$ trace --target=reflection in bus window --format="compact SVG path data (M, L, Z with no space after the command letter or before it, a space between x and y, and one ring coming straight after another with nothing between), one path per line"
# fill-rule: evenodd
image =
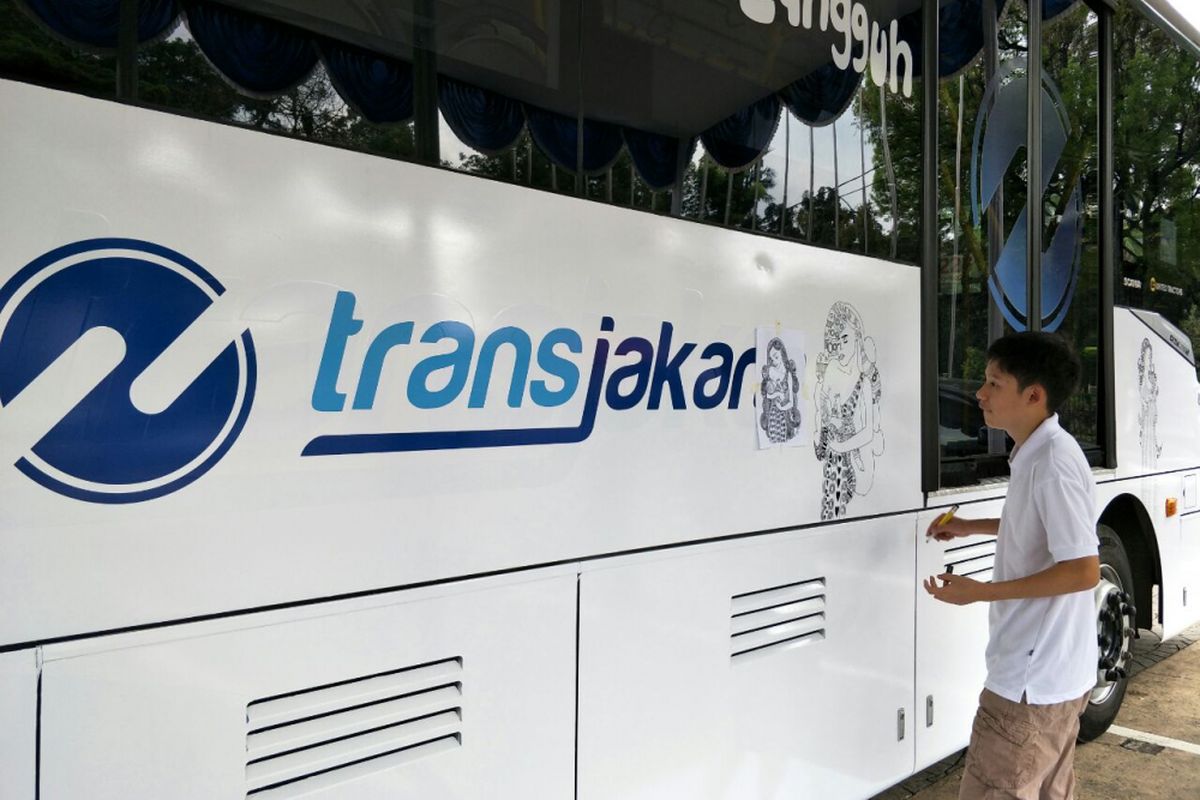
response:
M1044 226L1042 234L1042 328L1058 332L1072 342L1082 359L1080 386L1059 411L1060 421L1097 463L1099 456L1098 438L1100 265L1098 162L1099 132L1097 123L1099 27L1097 14L1081 3L1043 25L1043 104L1042 119L1043 165L1050 165L1050 155L1055 157L1052 168L1043 167L1044 193Z
M939 281L939 428L943 485L956 485L1006 473L1011 440L984 426L973 394L982 380L988 343L1007 332L1028 328L1026 288L1027 215L1025 150L1027 134L1027 9L1022 3L1007 3L993 26L985 13L974 32L983 45L976 60L940 87L940 206L948 230L942 238ZM1061 422L1097 462L1099 264L1097 163L1098 17L1083 3L1055 10L1042 26L1043 70L1041 92L1043 212L1040 328L1069 338L1082 355L1083 371L1080 389L1060 411Z
M610 2L581 8L578 19L566 13L557 20L560 33L576 23L581 47L565 46L559 61L563 68L578 61L582 76L578 103L561 89L535 109L523 98L527 119L524 131L517 119L511 138L486 145L460 132L443 102L441 135L443 164L468 172L627 207L911 263L919 259L920 98L877 84L852 68L835 69L830 34L788 25L782 14L769 25L758 24L718 4L699 5L672 0L650 6L633 2ZM492 101L502 104L515 87L506 79L489 76ZM900 42L899 71L910 70L913 42ZM910 17L907 35L912 39L919 3L903 5ZM566 84L576 79L559 71ZM584 186L576 176L582 167Z
M0 77L10 78L97 97L111 98L115 94L116 60L112 52L95 52L60 40L38 25L19 5L16 0L0 0ZM206 66L205 73L212 73Z
M1177 325L1195 342L1200 340L1200 202L1200 62L1193 50L1183 48L1141 14L1130 2L1119 3L1114 25L1114 188L1118 230L1116 302L1158 312Z
M397 158L422 161L484 177L656 213L908 263L919 260L920 143L919 0L857 3L881 32L873 61L852 26L834 12L827 29L781 14L743 13L737 4L686 0L535 3L525 0L486 4L426 0L386 7L368 26L334 5L290 9L273 19L231 5L196 2L146 23L137 51L137 78L133 94L118 99L259 130ZM104 97L115 97L116 47L113 31L50 31L63 20L44 18L15 0L0 0L0 75ZM224 55L228 37L259 29L268 33L256 43L274 48L247 58ZM64 41L96 35L95 52Z
M1024 235L1018 228L1025 219L1025 172L1027 11L1023 3L1007 3L997 19L984 12L963 35L980 44L977 54L956 74L942 80L939 89L939 206L943 232L939 257L939 431L943 485L962 484L1005 472L1008 443L1002 433L984 428L974 394L983 379L988 343L1023 323L1025 250ZM1007 157L992 170L979 169L985 150ZM944 56L956 43L944 36L941 45Z

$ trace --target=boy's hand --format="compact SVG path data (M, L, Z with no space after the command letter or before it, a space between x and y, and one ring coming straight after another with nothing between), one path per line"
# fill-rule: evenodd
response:
M986 595L986 589L988 585L970 578L947 573L925 579L924 584L926 591L936 599L945 602L956 605L964 605L988 599ZM942 586L938 585L937 580L942 580Z
M969 521L952 516L946 523L940 523L941 516L931 522L927 530L926 536L940 541L948 541L954 538L972 535L970 528Z

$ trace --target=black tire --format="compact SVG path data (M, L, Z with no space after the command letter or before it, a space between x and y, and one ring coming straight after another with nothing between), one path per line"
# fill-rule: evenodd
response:
M1107 730L1117 716L1127 688L1131 645L1136 629L1136 612L1132 604L1134 582L1128 557L1119 536L1111 528L1100 524L1097 529L1102 578L1097 590L1097 623L1101 646L1097 686L1081 718L1078 739L1082 742L1094 740ZM1108 616L1104 616L1106 605L1111 605ZM1113 596L1098 597L1105 592Z

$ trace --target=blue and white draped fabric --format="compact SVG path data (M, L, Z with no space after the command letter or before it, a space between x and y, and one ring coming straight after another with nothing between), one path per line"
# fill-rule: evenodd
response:
M369 121L376 123L396 123L410 120L414 112L413 87L413 68L410 64L385 57L360 48L328 40L321 40L318 45L321 57L332 84L343 99Z
M820 127L828 124L839 118L853 100L863 77L853 70L841 70L830 62L789 85L779 92L780 99L795 117L813 127Z
M942 5L939 9L939 76L944 79L956 76L972 64L984 47L984 3L980 0L953 0ZM997 20L1007 4L1007 0L994 0Z
M34 17L59 38L96 50L115 50L118 45L120 9L121 0L24 0L25 5ZM138 42L143 43L152 41L174 29L181 9L175 0L138 0Z
M641 179L655 192L670 188L676 184L679 178L680 150L682 145L684 152L683 163L689 162L696 145L696 137L691 137L685 142L675 137L651 133L627 127L622 130L626 148Z
M719 122L702 133L700 137L709 156L719 165L731 171L744 169L754 163L770 143L780 120L781 102L777 95L771 94Z
M412 65L339 42L327 40L292 26L209 0L138 0L138 39L142 44L169 33L184 13L193 39L216 69L243 92L253 96L273 96L289 90L309 76L321 55L335 90L372 123L404 122L412 117L414 88ZM811 126L827 125L847 110L864 78L857 71L839 69L830 61L790 84L727 117L699 135L710 157L732 172L752 166L770 144L779 121L782 103L800 120ZM550 161L572 172L578 168L578 120L442 76L438 84L438 104L448 125L462 142L487 155L504 151L515 143L525 128ZM681 145L691 154L696 139L685 140L584 118L582 167L586 173L601 172L613 163L624 145L642 179L656 191L676 184ZM94 49L111 50L117 47L121 0L21 0L33 16L58 37ZM969 66L983 49L985 0L942 0L939 9L939 77L950 78ZM913 76L922 73L921 14L919 10L897 20L897 35L911 49ZM1052 19L1075 5L1078 0L1043 0L1043 19ZM994 0L997 16L1009 0Z
M1056 17L1072 7L1081 0L1043 0L1042 13L1043 20L1049 20Z
M485 155L495 155L512 147L519 139L525 127L525 117L521 104L505 96L442 76L439 80L438 89L439 107L446 122L459 140Z
M188 4L186 12L188 27L195 41L209 61L232 83L248 94L270 96L286 92L307 78L317 63L318 55L311 35L289 25L212 2L194 2Z
M578 168L578 118L559 114L531 106L526 106L526 116L531 136L540 149L558 166L573 172ZM582 165L585 175L605 171L618 158L622 144L622 138L619 126L608 123L585 119L583 123L583 151Z

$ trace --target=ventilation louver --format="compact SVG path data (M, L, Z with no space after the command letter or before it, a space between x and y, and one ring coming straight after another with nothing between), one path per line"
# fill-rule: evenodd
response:
M455 658L357 678L252 701L247 707L247 797L256 800L293 797L461 746L462 694L462 658Z
M945 551L944 562L944 571L951 571L955 574L969 577L982 582L990 582L992 577L997 542L993 539L985 542L957 546L949 548Z
M826 579L822 577L732 596L731 606L731 656L734 663L754 657L781 652L823 640L825 636Z

